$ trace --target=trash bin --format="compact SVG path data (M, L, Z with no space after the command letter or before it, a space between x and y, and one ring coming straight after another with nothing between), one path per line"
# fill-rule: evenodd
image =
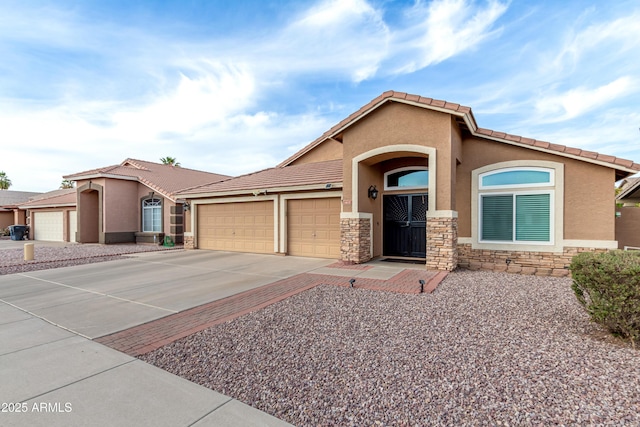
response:
M9 226L10 232L10 239L15 241L19 241L24 239L27 234L28 226L24 225L11 225Z

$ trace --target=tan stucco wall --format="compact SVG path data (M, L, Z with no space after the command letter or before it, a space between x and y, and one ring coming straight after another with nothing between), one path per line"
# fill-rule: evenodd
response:
M4 230L6 228L10 225L14 225L14 215L13 211L0 211L0 230Z
M471 172L480 167L495 163L516 160L539 160L565 163L564 173L564 240L615 240L614 195L615 170L585 162L497 142L470 138L465 138L462 143L464 161L458 166L456 192L458 197L456 205L459 217L459 237L471 237Z
M139 219L138 194L138 189L141 185L135 181L131 181L112 179L107 179L105 184L104 193L104 231L108 233L117 232L134 232L138 230Z
M343 144L336 140L332 139L327 139L313 149L291 163L291 165L295 165L318 162L341 159L343 155Z
M372 149L393 145L411 144L435 148L437 153L437 209L444 210L451 209L454 203L451 182L452 164L456 163L451 154L452 130L450 115L438 112L423 109L404 104L392 102L379 108L347 129L343 135L344 164L343 187L345 198L351 196L352 162L353 158ZM392 158L417 155L408 151L407 153L391 153L366 160L364 163L372 165ZM359 193L359 202L366 197L366 191L371 182L364 180L361 175ZM342 209L347 212L351 212L351 205L345 204Z

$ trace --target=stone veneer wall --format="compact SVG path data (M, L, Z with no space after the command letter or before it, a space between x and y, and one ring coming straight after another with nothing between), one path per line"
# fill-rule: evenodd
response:
M371 260L371 220L368 218L341 218L340 222L341 230L341 260L348 263L363 263Z
M185 235L184 238L184 249L195 249L194 240L194 236L192 235Z
M551 252L536 252L502 251L481 249L473 250L470 244L458 244L459 267L475 270L481 270L504 271L512 273L547 276L570 276L568 268L572 258L580 252L607 252L607 249L576 247L565 247L562 254ZM507 264L507 259L512 260Z
M458 219L455 217L428 217L426 223L426 266L428 270L436 270L453 271L458 265L458 248L457 244L458 236Z

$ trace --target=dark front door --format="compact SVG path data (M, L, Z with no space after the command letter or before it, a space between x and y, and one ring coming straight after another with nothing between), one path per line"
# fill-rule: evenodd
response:
M383 240L383 256L398 256L426 258L426 231L427 193L424 194L400 195L384 195L383 200L384 231Z

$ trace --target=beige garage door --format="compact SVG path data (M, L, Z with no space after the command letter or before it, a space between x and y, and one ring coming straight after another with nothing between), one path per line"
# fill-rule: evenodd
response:
M34 215L34 223L33 228L35 240L52 241L64 241L63 228L63 212L36 212Z
M329 258L340 258L340 215L341 205L340 198L321 198L312 199L288 200L287 215L288 240L287 251L289 255Z
M197 242L198 248L203 249L263 253L274 253L274 226L273 201L261 201L259 202L227 203L203 205L198 205L197 212Z

